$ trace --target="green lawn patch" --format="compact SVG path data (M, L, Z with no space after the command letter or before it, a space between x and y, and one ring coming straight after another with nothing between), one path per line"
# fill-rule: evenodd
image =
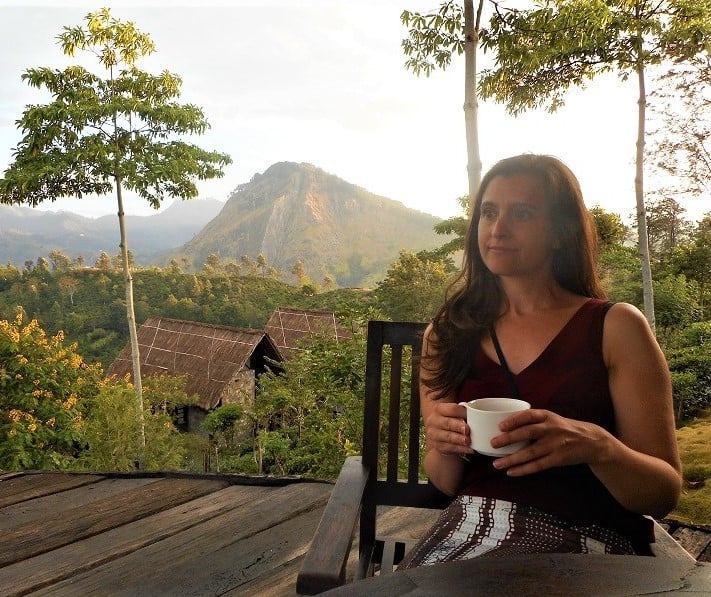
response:
M705 416L677 430L677 438L682 462L684 483L680 501L676 509L671 513L670 517L691 524L707 525L711 523L711 413L707 413Z

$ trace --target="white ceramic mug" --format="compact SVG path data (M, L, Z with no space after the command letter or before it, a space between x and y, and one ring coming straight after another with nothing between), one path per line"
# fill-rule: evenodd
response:
M471 446L476 452L488 456L501 456L510 454L528 445L528 441L516 442L500 448L492 448L491 443L492 438L501 434L499 423L517 412L531 408L530 404L525 401L511 398L499 397L491 397L458 403L467 408L467 423L470 428L471 436Z

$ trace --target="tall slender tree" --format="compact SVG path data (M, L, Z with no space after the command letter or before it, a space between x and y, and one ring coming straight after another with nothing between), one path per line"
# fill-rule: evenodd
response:
M32 86L46 89L54 99L46 105L28 105L17 123L24 136L14 151L14 160L0 180L0 202L33 206L65 196L103 195L115 191L117 200L121 255L124 274L127 318L131 342L137 418L143 429L143 401L132 284L124 211L123 191L130 189L157 209L166 197L192 198L198 195L196 180L223 176L223 166L232 162L226 154L206 151L175 137L204 133L209 125L201 109L194 105L176 103L182 82L180 77L167 71L155 76L138 69L134 63L155 50L151 37L137 29L133 22L120 22L106 8L87 14L85 26L65 27L58 37L63 53L70 57L80 50L93 54L105 70L102 78L81 66L70 66L61 71L44 67L28 69L21 77ZM139 458L145 444L145 434L140 434Z
M404 10L401 15L401 20L408 28L408 37L402 41L403 52L409 57L405 65L417 75L423 74L428 77L436 67L444 69L448 67L453 53L465 55L464 110L467 154L468 192L469 200L472 202L480 183L482 167L480 152L478 127L477 62L477 48L479 44L479 31L484 0L478 0L476 14L473 0L465 0L461 3L450 0L440 5L438 10L424 15L420 13Z
M711 0L542 0L535 0L534 8L525 10L497 8L488 28L479 33L485 51L496 51L495 67L483 73L480 82L480 97L492 97L506 105L509 112L515 114L527 109L545 106L552 112L563 104L565 91L572 86L581 86L600 73L615 71L624 79L635 75L638 85L638 121L636 151L635 191L637 210L639 252L642 262L644 309L650 325L655 326L654 305L645 213L644 174L644 152L647 96L645 74L647 67L670 59L682 63L705 51L711 37Z

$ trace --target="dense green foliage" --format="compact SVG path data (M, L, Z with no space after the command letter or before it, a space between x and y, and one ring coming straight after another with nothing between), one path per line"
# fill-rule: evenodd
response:
M335 478L346 456L360 453L362 429L362 397L364 392L365 338L357 329L351 341L319 340L304 350L297 351L294 358L285 363L284 375L268 374L262 377L259 398L251 415L256 429L253 451L259 470L278 474L303 474L324 478Z
M0 469L64 469L73 465L80 452L83 440L83 430L88 404L96 395L101 374L100 368L87 366L76 351L76 346L67 343L61 332L49 338L35 320L27 321L20 308L11 321L0 319Z
M175 407L194 403L196 398L185 395L184 380L177 378L148 378L145 383L145 431L148 442L142 455L137 453L139 426L134 407L134 389L126 380L104 378L100 364L88 365L78 353L76 344L67 343L61 331L49 338L35 319L27 322L21 308L12 321L0 320L0 470L39 469L134 470L138 462L146 469L180 469L186 467L189 440L174 427L171 415Z
M188 397L184 390L184 380L174 377L162 376L145 378L143 386L145 447L141 454L137 453L139 426L134 406L134 390L129 381L122 379L104 379L98 386L99 390L87 404L86 419L83 428L83 445L76 462L76 467L90 471L133 471L139 462L142 468L148 470L177 470L186 468L189 440L186 435L179 432L173 424L172 415L174 407L196 403L196 397Z
M21 305L29 316L38 320L47 331L53 334L60 330L79 345L79 351L88 362L101 362L106 369L119 350L126 345L128 338L125 316L125 301L122 273L112 267L110 260L101 268L53 269L39 260L38 265L21 271L12 266L0 267L0 319L12 319L17 305ZM216 275L183 273L177 268L139 270L134 273L135 308L138 325L150 317L166 317L241 327L261 328L277 306L312 308L322 307L341 313L372 299L361 291L339 289L320 294L314 294L265 276L239 276L222 273Z
M336 477L346 457L361 453L362 443L366 340L359 323L351 322L354 330L353 339L336 341L332 339L317 340L300 350L284 364L284 371L279 374L269 372L261 377L259 394L255 403L246 409L232 404L220 407L207 416L205 425L212 433L213 446L218 455L220 469L283 475L299 475L329 479ZM410 371L406 366L402 372L401 418L397 429L401 446L407 447ZM385 371L383 381L381 437L387 437L390 423L387 418L389 400L388 385L389 381ZM405 452L401 460L403 468L408 460ZM367 317L379 317L377 313L370 312ZM385 450L382 455L384 467Z
M379 283L376 289L376 296L383 309L393 320L416 321L427 321L435 315L437 309L444 301L445 290L452 278L453 268L444 260L402 251L399 260L392 264L384 280Z

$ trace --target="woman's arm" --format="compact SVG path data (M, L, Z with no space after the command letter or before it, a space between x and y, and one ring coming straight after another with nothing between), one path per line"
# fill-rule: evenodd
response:
M612 441L598 463L592 463L590 467L617 500L631 510L659 517L664 516L676 506L681 490L681 467L675 431L671 382L667 363L646 320L640 311L631 305L622 303L611 307L606 319L603 338L603 350L608 366L610 387L617 425L616 435L618 441Z
M449 495L454 495L458 489L462 479L465 461L461 457L474 452L470 447L469 431L465 421L466 413L464 407L457 404L454 396L434 399L434 393L425 382L431 374L428 370L428 364L437 359L434 349L429 340L433 332L429 325L423 336L422 359L420 369L420 390L421 410L426 432L426 450L424 466L430 480L439 490Z
M494 464L497 468L505 468L510 475L519 476L558 466L586 463L615 498L629 510L658 517L666 515L676 505L681 489L681 468L676 441L670 377L665 359L644 316L632 305L618 303L609 310L604 324L603 347L617 427L614 435L593 424L565 418L545 410L533 409L514 416L502 423L502 434L491 442L495 447L523 439L535 440L530 446L512 455L496 460Z

